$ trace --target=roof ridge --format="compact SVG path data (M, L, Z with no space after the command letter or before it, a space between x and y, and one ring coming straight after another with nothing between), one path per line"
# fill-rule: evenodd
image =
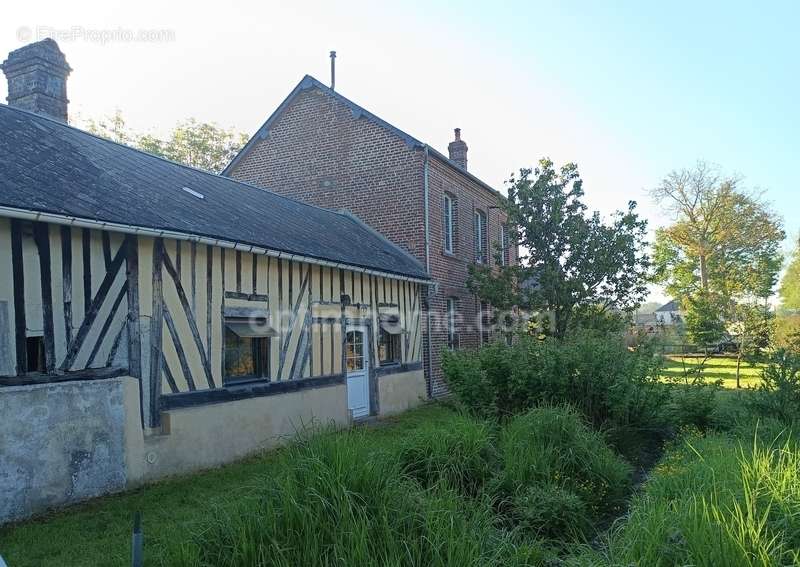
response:
M496 195L505 198L500 192L473 174L461 168L446 156L427 143L420 140L376 115L362 106L329 87L311 75L306 74L298 83L276 109L271 113L267 119L256 131L244 146L223 170L220 174L227 177L227 172L237 164L257 141L264 138L264 132L268 130L274 120L279 117L294 97L301 91L314 87L318 88L324 93L339 100L361 115L365 115L399 136L410 146L429 147L432 155L461 174L474 181Z
M100 141L113 144L134 152L142 154L188 170L200 173L253 189L262 192L267 192L276 197L307 207L328 212L337 215L337 211L318 206L277 193L266 188L257 186L253 184L209 171L198 168L179 162L161 156L93 133L63 122L51 117L15 107L4 103L0 103L0 109L4 108L16 112L22 113L38 119L43 119L56 125L70 129L92 137Z

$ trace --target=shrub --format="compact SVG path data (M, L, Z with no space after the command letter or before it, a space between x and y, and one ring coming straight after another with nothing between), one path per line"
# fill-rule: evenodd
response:
M515 521L531 524L533 528L552 536L564 528L564 519L552 516L546 510L537 519L531 511L532 501L551 506L560 501L577 515L565 517L577 531L582 531L590 524L590 520L616 513L622 505L631 483L631 467L610 449L601 435L587 427L579 413L568 407L539 407L512 419L502 433L500 441L501 470L494 487L498 495L509 503L508 515Z
M762 374L762 382L747 402L747 407L755 414L765 417L779 419L786 423L790 423L798 419L800 415L800 354L780 349L770 356L768 363Z
M555 539L567 536L578 537L589 530L589 512L583 499L572 491L557 484L551 483L543 483L530 486L521 490L512 497L511 505L514 515L514 519L518 528L537 537Z
M411 432L401 445L399 451L400 466L404 473L410 476L427 488L443 483L463 494L473 496L477 494L492 474L495 463L495 456L492 441L492 427L486 422L477 421L467 416L457 416L449 421L446 428L436 425L428 425Z
M671 417L674 424L680 426L692 426L702 430L709 429L714 423L714 417L717 406L717 395L721 388L718 383L697 383L693 384L676 386L673 391L670 408Z
M659 358L646 345L635 351L628 350L619 336L599 336L584 332L562 342L550 337L542 340L524 336L512 347L494 343L475 352L445 353L443 370L451 390L462 403L477 415L504 419L542 403L568 403L576 407L596 426L607 425L622 427L657 428L663 423L663 412L669 393L658 381Z

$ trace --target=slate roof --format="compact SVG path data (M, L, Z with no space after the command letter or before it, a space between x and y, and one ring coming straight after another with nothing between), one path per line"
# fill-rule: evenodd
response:
M680 306L676 300L672 300L667 303L656 309L656 312L675 312L680 311Z
M218 239L415 278L428 278L424 267L413 257L350 215L314 207L229 178L185 166L96 136L46 117L0 104L0 206L169 231ZM200 199L182 188L204 195Z
M411 148L423 148L428 147L429 154L450 167L460 174L470 179L485 189L505 199L502 194L474 175L462 169L446 156L430 146L375 115L321 82L310 75L305 75L297 85L222 172L222 175L228 175L239 161L251 150L253 146L266 137L273 125L296 97L302 92L311 88L315 88L339 101L348 107L356 118L363 117L383 127L399 137Z

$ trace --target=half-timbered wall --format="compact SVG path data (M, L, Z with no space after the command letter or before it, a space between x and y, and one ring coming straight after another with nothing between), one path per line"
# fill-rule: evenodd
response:
M136 249L131 236L95 230L0 218L0 376L17 376L39 371L44 374L59 374L118 366L129 369L128 301L131 290L126 275L132 258L135 263ZM44 351L44 368L38 368L38 360L30 360L30 340L39 341Z
M360 323L368 327L372 369L378 366L378 334L381 313L393 313L404 331L399 341L402 366L419 363L422 357L420 287L417 283L371 274L186 241L129 235L92 229L0 218L0 377L63 375L95 369L115 369L142 378L142 419L151 426L158 426L160 410L186 403L186 393L221 390L227 385L224 373L225 314L231 307L267 311L275 335L269 339L269 376L256 385L279 384L287 392L296 381L341 378L344 372L344 338L347 323ZM29 339L37 337L45 354L43 369L30 359Z
M360 272L183 241L142 238L140 242L139 265L140 309L143 316L150 318L150 413L154 425L161 407L173 407L175 395L217 389L224 387L224 315L229 307L269 311L269 324L277 333L269 339L269 377L260 382L279 384L307 379L317 379L342 376L344 330L348 322L365 323L369 328L372 366L377 365L379 317L383 310L398 314L404 333L401 338L401 363L406 365L422 361L419 284Z

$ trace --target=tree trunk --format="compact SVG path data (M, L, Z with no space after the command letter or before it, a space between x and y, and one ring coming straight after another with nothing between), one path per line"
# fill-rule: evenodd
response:
M740 389L740 375L741 353L741 346L737 355L736 381L736 385L737 389Z
M701 287L704 291L708 291L708 282L707 263L705 254L700 254L699 257L700 277L701 283Z

